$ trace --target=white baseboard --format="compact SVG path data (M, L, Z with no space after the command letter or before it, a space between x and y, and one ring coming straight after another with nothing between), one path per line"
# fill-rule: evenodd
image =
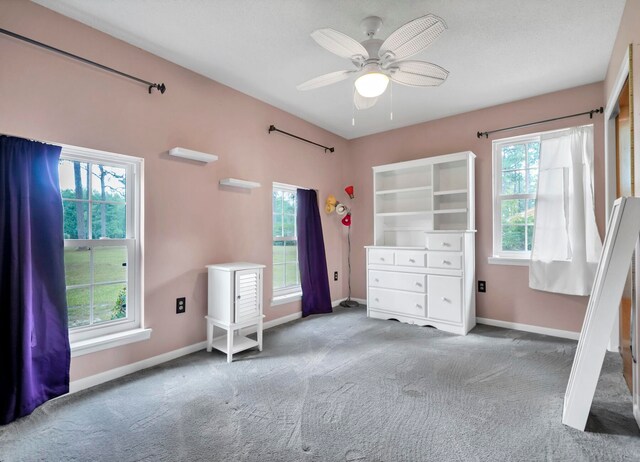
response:
M177 358L202 350L206 348L206 340L192 345L175 350L137 362L109 370L104 372L80 379L71 382L69 394L77 392L130 374L147 368L152 367ZM302 312L297 312L264 323L263 328L267 329L301 318ZM243 330L242 335L246 335L255 332L255 327L252 332L249 327L247 330Z
M165 353L140 361L116 368L97 374L70 382L70 389L69 394L73 393L116 379L144 369L152 367L160 364L201 350L206 348L206 341L198 343Z
M283 324L293 321L302 317L302 312L297 312L289 315L283 316L263 323L263 329L267 329Z
M505 328L546 335L563 338L574 340L578 340L580 333L576 332L556 329L537 326L519 323L508 322L499 320L477 317L476 323Z
M109 370L104 372L80 379L71 382L69 394L77 392L130 374L184 356L206 348L206 341L204 341L159 355L137 362ZM301 312L297 312L268 321L263 324L263 328L267 329L299 319L303 316ZM240 330L242 335L247 335L256 332L255 326ZM332 302L333 307L338 306L341 301L346 300L346 297ZM366 304L366 300L353 298L351 299L361 304Z

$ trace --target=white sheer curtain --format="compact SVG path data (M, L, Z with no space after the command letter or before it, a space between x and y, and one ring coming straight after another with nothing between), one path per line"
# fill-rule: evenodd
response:
M529 274L529 286L534 289L559 293L585 296L590 294L602 246L595 219L593 185L593 126L589 125L551 133L541 136L538 188L536 199L535 227Z

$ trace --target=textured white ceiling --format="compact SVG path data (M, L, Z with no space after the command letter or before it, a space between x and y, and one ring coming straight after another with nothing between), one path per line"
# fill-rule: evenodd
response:
M624 6L625 0L370 0L33 0L40 4L284 110L348 139L354 138L533 96L603 80ZM360 40L366 39L359 27L360 20L369 15L378 15L385 21L377 37L383 39L404 23L429 12L443 18L449 27L430 48L412 58L436 63L450 71L449 79L440 87L414 88L393 85L393 121L389 117L391 92L387 91L373 109L354 111L352 101L353 79L308 92L298 92L295 85L321 74L352 67L350 63L323 50L308 35L317 28L330 27ZM355 127L351 122L355 111Z

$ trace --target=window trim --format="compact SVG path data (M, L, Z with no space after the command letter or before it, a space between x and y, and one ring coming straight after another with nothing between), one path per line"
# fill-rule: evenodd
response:
M301 300L302 296L302 292L301 287L297 292L293 292L288 294L280 295L276 295L272 297L270 306L277 306L286 304Z
M487 258L489 264L497 265L520 266L524 266L529 267L530 258L521 258L499 257L491 256Z
M294 286L287 286L282 288L276 289L273 286L273 278L272 280L272 295L271 304L272 306L289 303L298 299L301 298L302 292L301 283ZM272 182L272 192L271 196L273 199L273 191L277 189L289 192L297 193L296 189L305 189L297 186L278 182ZM273 236L273 217L274 213L272 204L272 250L273 248L273 240L284 241L296 241L296 249L297 247L298 238L297 231L297 223L295 226L295 238L282 236L281 238L275 239ZM273 249L272 252L272 274L275 266L273 263ZM297 209L296 211L296 220L297 218ZM298 265L298 272L299 270L299 263Z
M531 257L531 251L501 251L502 243L501 204L502 200L518 199L536 199L536 193L501 195L499 194L502 184L502 169L501 146L511 144L522 144L530 142L536 142L540 143L542 134L548 132L539 132L537 133L529 134L493 140L492 145L492 206L493 236L492 243L493 245L492 254L489 258L489 263L522 266L528 265Z
M127 292L128 316L126 320L110 322L105 325L95 325L69 330L69 336L73 357L149 338L151 330L144 328L144 266L143 262L144 208L143 196L144 178L144 158L62 144L60 159L95 163L105 163L111 166L127 168L126 204L127 202L126 218L127 224L126 239L64 239L64 247L75 247L84 243L104 247L122 245L128 246L128 256L133 255L127 262Z

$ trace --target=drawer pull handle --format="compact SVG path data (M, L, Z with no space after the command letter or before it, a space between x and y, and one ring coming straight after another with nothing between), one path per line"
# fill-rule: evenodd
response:
M450 265L451 263L451 262L447 260L443 260L442 263L446 265Z
M381 261L385 261L384 257L380 257L380 259Z
M379 282L379 279L377 278L376 277L375 282Z
M445 302L450 302L450 301L449 299L445 297L441 297L441 300Z
M442 242L442 246L444 247L448 247L451 245L447 242Z
M421 287L423 286L422 283L418 282L416 282L416 286Z
M375 298L375 301L378 302L379 302L379 298Z
M411 258L410 257L409 262L414 263L415 263L415 259Z
M421 309L422 309L422 306L420 304L416 304L416 308Z

